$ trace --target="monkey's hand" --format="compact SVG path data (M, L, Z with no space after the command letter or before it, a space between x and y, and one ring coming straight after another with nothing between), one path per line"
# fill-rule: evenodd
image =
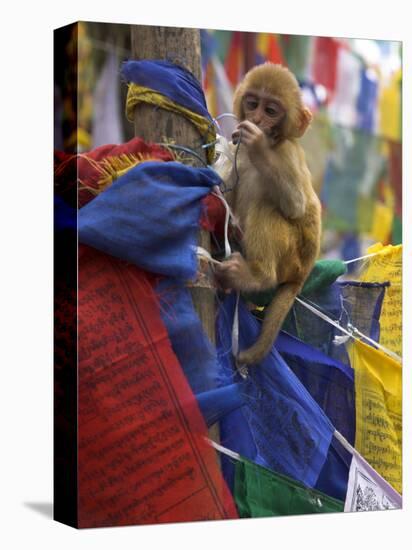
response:
M253 275L246 261L239 252L234 252L227 260L216 266L215 275L219 286L224 290L228 290L233 289L239 291L254 291L258 290L260 286Z
M241 143L245 145L247 149L252 162L254 161L254 157L260 156L268 150L269 146L269 142L265 132L260 129L257 125L247 120L243 120L237 127L232 136L233 143L237 143L240 138Z

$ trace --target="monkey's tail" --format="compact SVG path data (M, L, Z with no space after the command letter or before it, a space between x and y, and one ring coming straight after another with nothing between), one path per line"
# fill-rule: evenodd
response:
M302 288L302 283L285 283L278 288L272 301L266 309L261 331L255 343L249 348L240 352L237 358L238 365L249 365L259 363L269 352L289 311L293 304L295 298Z

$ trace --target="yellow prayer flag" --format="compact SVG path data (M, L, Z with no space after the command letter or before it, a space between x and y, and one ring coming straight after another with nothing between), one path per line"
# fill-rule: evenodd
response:
M379 341L382 345L400 356L402 355L402 245L393 246L391 245L384 246L379 242L368 249L367 253L373 253L378 252L378 254L368 259L364 269L360 277L360 281L369 282L390 282L390 286L386 289L380 319L380 337Z
M401 141L401 79L402 77L400 69L394 75L389 85L383 89L379 100L380 122L380 131L383 136L394 141Z
M402 493L402 369L399 363L381 351L373 348L359 341L354 341L349 350L352 366L355 372L356 418L356 428L355 447L371 466L399 492Z
M372 239L384 242L386 242L389 240L391 234L393 221L394 212L393 207L388 206L385 204L380 202L376 202L374 207L373 220L371 232Z

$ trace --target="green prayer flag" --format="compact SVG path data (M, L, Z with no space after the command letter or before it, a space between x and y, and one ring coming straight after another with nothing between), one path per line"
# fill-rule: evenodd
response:
M402 244L402 223L401 219L397 216L395 215L394 217L392 231L392 242L391 244L395 245Z
M346 273L347 269L346 264L340 260L318 260L315 264L305 283L305 284L300 294L304 296L322 289L332 284L340 276ZM257 293L244 293L243 296L246 300L251 302L261 307L268 305L272 300L276 292L276 289L271 289L269 290Z
M336 281L337 278L347 272L347 266L342 260L318 260L315 264L308 278L305 283L301 293L303 296L311 294L329 286Z
M308 488L287 476L276 473L242 458L242 460L236 461L235 470L234 498L241 518L251 518L320 513L344 512L344 502L335 499L319 491Z

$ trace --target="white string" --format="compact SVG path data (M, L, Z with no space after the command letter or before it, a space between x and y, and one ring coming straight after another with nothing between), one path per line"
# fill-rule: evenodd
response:
M210 253L204 248L196 245L195 249L197 256L201 257L207 260L211 263L216 264L220 264L221 262L213 258Z
M352 456L356 456L359 461L363 464L365 468L372 470L376 478L387 492L395 492L402 500L402 496L379 474L360 454L345 438L342 434L335 429L333 435ZM237 461L242 462L243 460L241 455L219 444L207 437L205 437L206 442L214 448L223 454L224 454Z
M371 257L378 255L381 252L375 252L363 256L346 261L342 262L345 264L349 264L355 262Z
M242 460L241 456L237 453L228 449L217 443L209 438L205 437L205 440L213 447L217 450L226 455L238 461L242 461Z
M218 120L222 118L227 117L236 118L234 119L238 120L237 116L235 114L227 112L228 113L223 113L217 116L215 120Z
M212 194L217 197L221 200L225 208L225 213L224 236L225 258L227 258L232 254L228 236L229 218L236 220L231 210L229 205L218 187L217 186Z
M235 358L238 354L239 350L239 316L238 312L239 302L240 293L237 291L235 309L234 313L232 329L232 338L231 336L232 344L232 353Z
M313 313L336 328L350 337L356 340L361 341L361 339L365 339L382 351L397 361L401 363L402 362L402 358L392 351L388 349L372 339L365 335L352 325L350 325L350 330L346 330L339 322L333 320L322 312L317 309L311 305L301 299L297 297L295 299L301 304ZM354 333L355 333L362 338L356 337Z

